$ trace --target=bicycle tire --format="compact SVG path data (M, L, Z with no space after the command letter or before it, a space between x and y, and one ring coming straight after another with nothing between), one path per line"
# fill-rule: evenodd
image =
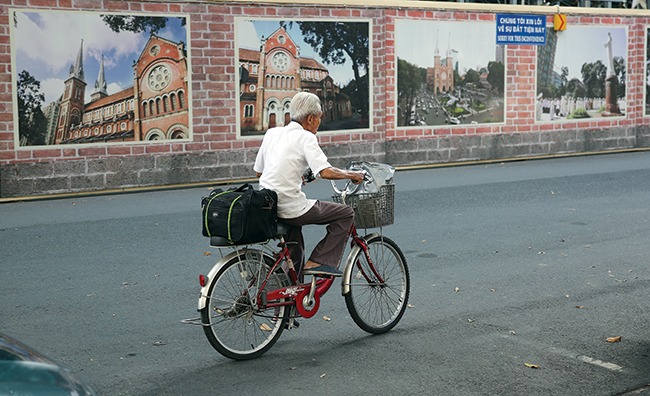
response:
M395 242L388 238L380 235L373 235L366 240L373 266L384 282L376 285L377 280L363 251L360 248L349 265L353 265L349 281L350 291L344 295L347 308L354 322L362 329L373 334L381 334L390 330L400 321L407 307L410 288L410 283L408 267L404 256L401 250Z
M201 318L205 334L211 345L224 356L236 360L247 360L261 356L273 346L281 335L289 319L290 307L283 306L274 308L261 309L247 296L257 296L258 285L253 274L258 278L265 276L274 264L273 259L257 250L246 250L230 259L217 273L209 286L206 306L201 311ZM289 277L279 268L269 279L266 289L273 290L289 284Z

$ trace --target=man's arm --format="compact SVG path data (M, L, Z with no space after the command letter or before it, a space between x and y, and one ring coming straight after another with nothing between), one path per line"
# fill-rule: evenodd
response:
M319 174L321 178L329 180L333 180L350 179L353 183L358 184L362 182L364 178L364 172L361 172L344 170L334 167L331 167L321 170Z

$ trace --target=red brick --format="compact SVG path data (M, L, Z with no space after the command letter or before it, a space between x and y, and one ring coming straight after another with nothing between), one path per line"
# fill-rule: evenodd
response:
M125 11L129 9L128 3L123 1L109 1L107 2L106 3L106 8L109 10L115 11L122 10L120 11Z
M33 158L32 153L32 151L22 150L15 152L16 158L17 159L31 159Z
M104 147L87 147L89 148L83 147L85 148L79 148L78 153L79 156L84 156L82 157L91 156L101 156L106 155L106 148Z
M170 152L170 146L166 145L152 145L150 146L146 146L145 148L145 152L148 153L166 153Z
M133 155L144 154L145 152L145 146L141 145L137 146L133 146L131 149L131 154Z
M61 157L62 155L62 150L60 149L49 149L39 150L37 149L32 152L33 157L36 158L48 158Z
M127 146L111 146L107 148L107 154L110 155L118 155L116 156L123 155L127 155L131 154L131 148Z
M37 7L56 7L58 2L56 1L58 0L30 0L30 6Z
M232 145L231 142L217 142L215 143L210 143L210 150L216 151L217 150L227 150L232 149Z
M349 18L350 16L350 11L346 9L334 9L331 11L331 15L334 17L340 17Z
M13 151L0 151L0 159L3 160L11 160L16 159L16 153Z
M157 13L165 13L169 12L168 7L166 3L144 3L142 9L143 7L143 11Z

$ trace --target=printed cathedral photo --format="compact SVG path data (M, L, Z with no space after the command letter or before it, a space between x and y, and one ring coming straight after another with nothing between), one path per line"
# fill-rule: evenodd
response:
M254 20L239 18L236 22L236 54L238 61L238 116L239 136L246 137L263 135L267 129L288 124L290 120L289 109L290 100L297 92L304 91L316 94L321 100L323 115L320 131L329 132L359 129L366 130L372 128L371 80L370 34L371 24L369 20L328 21L324 20L288 20L258 19Z
M494 23L470 21L465 22L416 20L396 20L397 88L397 126L400 127L498 123L504 122L505 107L504 103L505 77L505 46L496 44L496 29Z
M190 64L188 54L188 17L171 15L159 16L131 14L105 14L86 12L11 10L11 44L14 93L14 119L18 120L15 135L16 148L25 147L149 142L191 139L191 125Z

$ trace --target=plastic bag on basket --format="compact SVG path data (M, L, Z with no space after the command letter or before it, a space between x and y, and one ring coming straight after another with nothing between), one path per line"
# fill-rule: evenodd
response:
M354 209L355 215L355 224L357 228L371 228L380 227L393 224L394 220L394 194L395 186L393 182L394 168L389 165L380 163L360 162L352 162L348 164L347 169L357 171L366 171L368 178L359 187L355 192L349 194L345 192L332 196L334 202L349 204Z
M364 171L369 175L368 180L365 180L357 191L357 193L376 193L383 185L393 184L393 178L395 170L391 165L380 163L368 162L362 161L364 162L350 162L347 167L347 169L355 171Z

